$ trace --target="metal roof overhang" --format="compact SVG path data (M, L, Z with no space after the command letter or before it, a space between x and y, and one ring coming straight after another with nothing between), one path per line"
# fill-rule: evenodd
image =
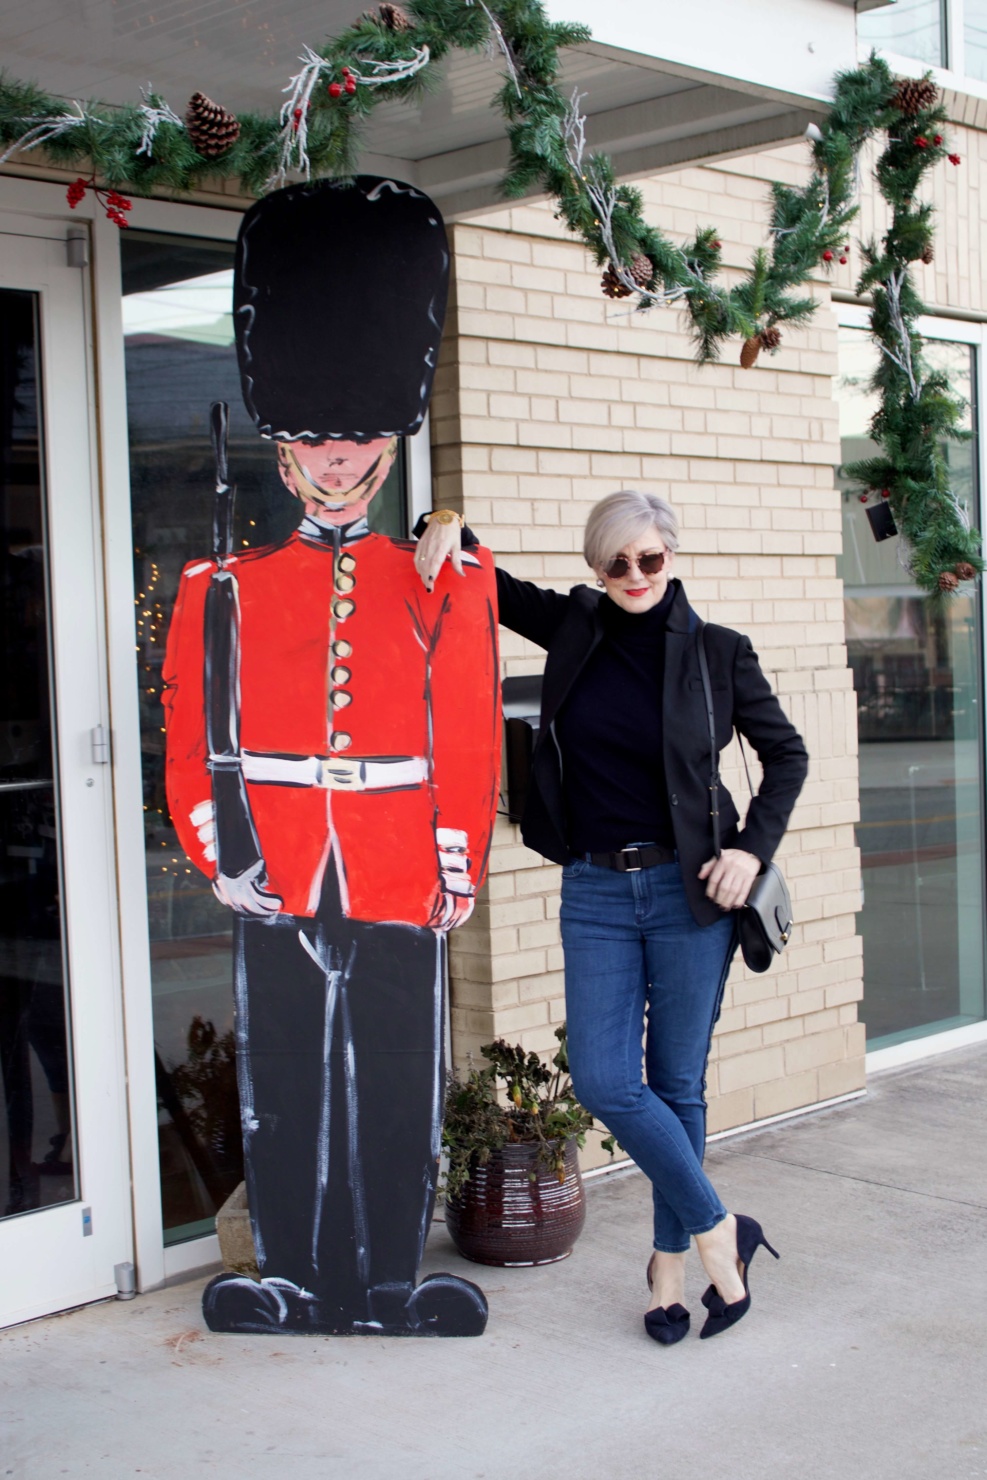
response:
M834 72L856 65L855 0L702 0L697 7L664 0L546 0L551 19L586 22L594 41L565 53L562 87L582 93L590 147L610 152L622 177L640 177L692 162L741 153L797 139L825 107ZM149 82L181 113L190 94L198 89L236 111L277 109L303 44L316 44L353 21L358 0L31 0L0 0L0 49L8 72L69 98L132 101ZM368 126L361 166L369 171L394 174L427 190L453 218L502 204L497 187L508 156L502 121L490 104L502 81L497 56L455 53L441 64L441 84L419 107L381 103ZM890 0L861 0L861 9Z

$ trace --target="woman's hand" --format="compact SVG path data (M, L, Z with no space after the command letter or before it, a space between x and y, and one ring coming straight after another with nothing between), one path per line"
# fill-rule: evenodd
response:
M756 856L741 849L723 849L719 859L711 859L699 870L699 880L708 880L706 894L714 902L726 911L742 907L745 903L754 880L760 871L762 863Z
M432 518L424 531L415 552L415 567L427 590L431 591L435 580L446 559L450 559L454 569L460 576L465 576L461 558L461 530L459 522L441 523Z

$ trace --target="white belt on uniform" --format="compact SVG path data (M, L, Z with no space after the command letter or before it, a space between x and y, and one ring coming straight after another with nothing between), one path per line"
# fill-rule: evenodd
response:
M334 759L316 756L298 758L246 751L241 752L239 762L244 778L252 783L307 787L331 788ZM428 767L424 757L400 757L362 760L348 756L339 758L340 767L346 771L347 779L344 790L372 791L414 787L427 779Z

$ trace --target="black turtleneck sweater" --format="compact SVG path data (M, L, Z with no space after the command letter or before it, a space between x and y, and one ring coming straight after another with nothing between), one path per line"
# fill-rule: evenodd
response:
M671 581L661 602L645 614L627 613L605 595L599 600L604 636L577 679L558 716L555 727L560 747L569 846L574 854L616 850L637 842L651 842L672 848L675 844L664 774L662 708L665 626L676 586Z

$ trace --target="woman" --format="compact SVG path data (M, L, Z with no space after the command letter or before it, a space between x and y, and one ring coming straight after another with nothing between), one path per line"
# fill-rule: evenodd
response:
M763 676L748 638L720 626L704 627L719 749L726 748L735 725L761 758L764 778L742 828L730 794L720 788L721 856L713 857L708 721L697 653L699 619L672 573L679 532L673 507L656 495L622 490L597 503L587 521L583 549L600 591L577 585L565 596L497 571L500 622L546 649L541 721L522 829L525 844L563 866L561 915L570 1062L576 1092L651 1179L653 1187L655 1245L646 1271L653 1298L644 1322L654 1340L673 1345L688 1331L689 1315L683 1306L685 1257L693 1237L711 1284L702 1298L708 1314L700 1336L716 1335L740 1319L750 1306L748 1267L764 1236L756 1220L728 1212L702 1169L705 1138L705 1070L711 1036L736 943L734 915L781 840L807 770L807 752ZM460 545L474 538L445 510L429 522L416 553L417 567L429 590L446 557L458 567Z

